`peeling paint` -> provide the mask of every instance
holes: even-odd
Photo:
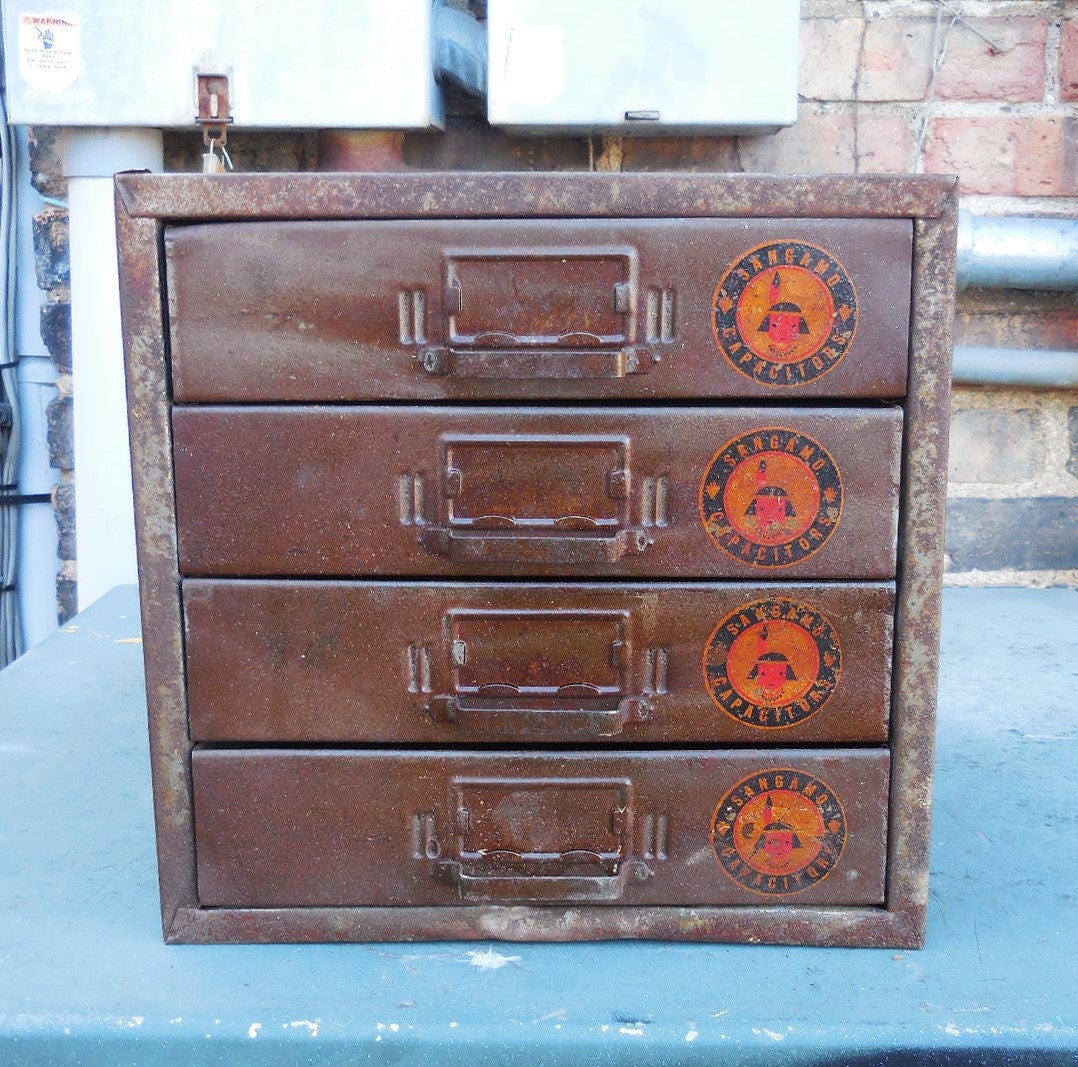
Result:
[[[753,1027],[752,1032],[758,1036],[766,1036],[775,1042],[779,1042],[785,1039],[786,1033],[771,1030],[766,1028]]]
[[[520,955],[509,956],[490,949],[481,952],[471,951],[467,952],[468,962],[481,970],[498,970],[510,963],[518,963],[522,960]]]
[[[262,1024],[257,1022],[251,1024],[248,1029],[248,1039],[256,1039],[262,1027]]]

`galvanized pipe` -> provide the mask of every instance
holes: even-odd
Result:
[[[1062,389],[1078,387],[1078,352],[993,348],[969,346],[956,346],[954,350],[953,379],[956,384],[971,385],[996,385],[1032,388],[1057,388]]]
[[[1019,217],[993,217],[973,214],[969,209],[961,209],[959,217],[957,270],[959,288],[974,286],[992,288],[1062,290],[1078,290],[1078,219]]]

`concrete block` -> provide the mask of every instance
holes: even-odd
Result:
[[[1030,410],[974,409],[954,412],[951,421],[949,482],[960,483],[1004,484],[1027,481],[1037,476],[1044,466],[1036,413]]]
[[[1078,525],[1078,497],[1038,497],[1023,499],[990,499],[962,498],[949,500],[947,511],[947,539],[948,569],[952,571],[1015,569],[1020,570],[1050,570],[1078,568],[1078,539],[1074,536]]]

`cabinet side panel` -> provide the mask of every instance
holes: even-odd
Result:
[[[915,939],[923,934],[927,900],[944,539],[957,213],[957,195],[954,190],[942,218],[916,220],[915,230],[909,387],[906,409],[895,646],[892,745],[893,759],[887,895],[888,909],[905,916]]]
[[[147,696],[163,925],[167,934],[178,908],[195,902],[194,853],[180,599],[176,546],[174,492],[160,254],[160,227],[156,220],[131,218],[117,196],[117,218],[122,321],[124,341]]]

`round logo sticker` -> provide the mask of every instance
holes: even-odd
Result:
[[[843,808],[828,785],[806,772],[786,768],[772,771],[763,771],[741,781],[719,802],[712,819],[711,840],[722,871],[741,886],[755,892],[770,895],[797,893],[823,880],[833,870],[846,846],[846,826]]]
[[[737,371],[764,385],[778,387],[802,385],[824,375],[840,363],[852,343],[857,323],[857,295],[844,267],[829,252],[808,243],[789,240],[767,243],[751,250],[727,272],[714,291],[712,324],[715,343]]]
[[[701,518],[707,532],[716,545],[733,558],[759,567],[782,567],[795,564],[815,553],[834,532],[841,515],[843,489],[839,472],[827,451],[809,436],[783,427],[769,427],[749,432],[726,443],[713,457],[701,482],[699,501]]]
[[[753,727],[782,728],[798,724],[816,714],[830,699],[838,680],[841,667],[841,652],[837,635],[829,620],[810,606],[788,598],[779,597],[750,602],[724,618],[710,635],[703,658],[706,689],[717,707],[737,721]]]

